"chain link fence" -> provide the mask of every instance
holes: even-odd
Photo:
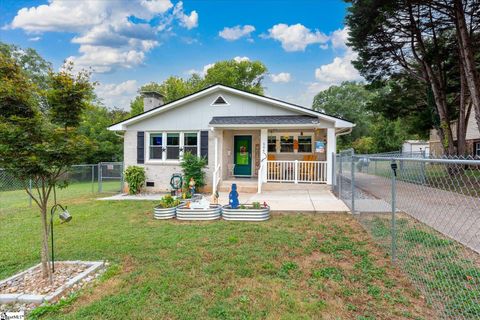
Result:
[[[123,172],[123,162],[103,162],[98,164],[73,165],[60,179],[67,182],[66,186],[58,188],[56,192],[58,199],[67,200],[76,198],[94,193],[117,193],[122,191],[124,183]],[[22,181],[4,170],[0,169],[0,213],[7,209],[22,208],[32,206],[32,200],[24,189],[26,188],[32,188],[30,181]]]
[[[336,156],[334,187],[334,192],[350,207],[355,217],[379,244],[390,254],[392,259],[409,277],[443,319],[480,319],[480,160],[468,159],[433,159],[421,154],[415,156],[397,153],[370,155],[355,155],[353,150],[344,150]]]

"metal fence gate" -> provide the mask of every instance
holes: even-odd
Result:
[[[400,154],[355,155],[353,150],[345,150],[336,155],[335,174],[333,190],[350,208],[354,216],[378,243],[390,254],[393,261],[401,268],[437,311],[439,318],[450,319],[480,319],[480,161],[472,159],[431,159],[422,155]]]

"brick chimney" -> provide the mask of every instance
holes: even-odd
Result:
[[[148,111],[152,109],[160,106],[164,104],[163,96],[159,93],[155,91],[141,91],[141,94],[143,98],[144,106],[144,112]]]

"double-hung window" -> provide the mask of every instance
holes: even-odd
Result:
[[[480,157],[480,142],[477,142],[473,145],[475,146],[474,151],[475,156]]]
[[[290,153],[294,151],[294,137],[292,136],[281,136],[280,141],[280,152],[286,152]]]
[[[312,151],[312,137],[310,136],[298,136],[298,152],[301,153],[311,153]]]
[[[150,159],[158,160],[162,160],[163,158],[163,134],[161,133],[154,133],[150,134]]]
[[[166,155],[166,159],[169,160],[179,160],[180,158],[180,133],[167,133]]]
[[[277,137],[275,136],[268,136],[268,152],[276,152],[276,145]]]
[[[195,132],[187,132],[185,133],[184,134],[184,143],[183,152],[185,153],[189,152],[193,155],[197,155],[198,153],[198,134]]]

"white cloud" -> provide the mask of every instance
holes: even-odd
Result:
[[[176,18],[179,19],[181,25],[189,30],[198,26],[198,14],[196,11],[192,11],[189,15],[185,14],[183,8],[183,2],[181,1],[175,5],[173,13]]]
[[[39,36],[34,37],[28,38],[28,41],[36,42],[42,39],[41,38],[40,36]]]
[[[347,49],[344,56],[339,57],[335,57],[331,63],[323,65],[315,69],[315,77],[318,81],[322,83],[333,84],[339,84],[344,81],[348,81],[361,80],[362,78],[359,73],[354,67],[351,63],[352,60],[356,59],[357,55],[356,53],[349,49]]]
[[[291,80],[291,76],[290,73],[282,72],[281,73],[275,74],[270,74],[270,76],[271,80],[275,83],[287,83]]]
[[[147,53],[159,44],[160,32],[169,33],[173,22],[177,20],[181,26],[190,29],[198,25],[198,15],[194,10],[189,14],[184,13],[182,1],[178,2],[175,7],[170,0],[127,0],[105,1],[70,1],[52,0],[47,4],[35,7],[25,8],[19,10],[8,28],[19,28],[24,30],[28,33],[59,32],[70,32],[75,34],[71,41],[80,45],[78,55],[68,57],[68,60],[73,61],[77,68],[90,68],[95,72],[109,72],[119,68],[129,68],[142,64]]]
[[[284,24],[277,24],[268,30],[268,35],[264,36],[265,37],[274,39],[282,43],[282,48],[286,51],[290,52],[295,51],[304,51],[308,45],[317,43],[320,44],[325,44],[329,39],[329,37],[323,33],[317,30],[312,31],[301,24],[290,25]]]
[[[331,34],[331,40],[333,48],[348,49],[347,45],[348,35],[349,30],[348,27],[344,27],[343,29],[339,29],[335,31]]]
[[[136,80],[129,80],[116,84],[111,83],[109,84],[101,84],[96,87],[96,92],[98,96],[103,102],[107,107],[118,107],[123,109],[127,111],[130,105],[130,101],[134,98],[137,93],[138,86]]]
[[[243,37],[250,37],[250,35],[254,30],[255,32],[255,27],[251,25],[246,25],[242,26],[240,25],[236,25],[238,26],[230,27],[226,27],[221,31],[219,32],[219,36],[228,41],[234,41],[239,39]],[[254,40],[250,38],[249,38],[248,40]]]
[[[236,61],[236,62],[249,61],[250,61],[250,58],[245,56],[241,57],[239,56],[237,56],[232,59]]]

